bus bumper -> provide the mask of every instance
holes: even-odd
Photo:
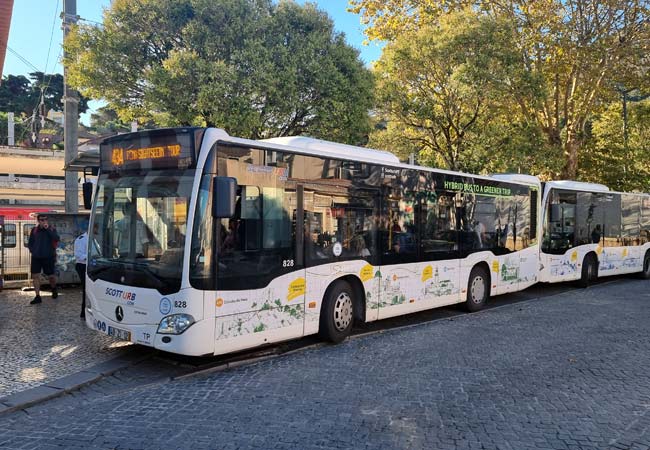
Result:
[[[86,323],[88,327],[105,334],[124,340],[119,334],[123,331],[130,332],[129,341],[133,343],[151,347],[164,351],[191,356],[214,355],[214,344],[213,340],[214,332],[213,325],[207,320],[197,321],[180,335],[162,334],[157,334],[158,324],[134,325],[128,325],[116,322],[95,311],[88,309],[86,313]]]

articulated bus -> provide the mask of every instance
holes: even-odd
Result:
[[[599,276],[604,276],[639,272],[643,278],[650,279],[650,195],[642,194],[613,192],[603,185],[570,181],[545,182],[543,200],[543,235],[541,241],[540,264],[540,281],[553,282],[580,280],[580,285],[587,286]]]
[[[100,171],[91,218],[87,275],[87,325],[109,335],[166,351],[189,355],[221,354],[318,333],[329,341],[341,342],[350,332],[354,321],[371,321],[456,303],[464,303],[471,312],[482,308],[489,296],[524,289],[538,281],[541,184],[536,177],[516,175],[493,177],[471,175],[403,164],[390,153],[298,137],[258,141],[235,138],[220,129],[180,128],[124,134],[104,140],[100,148]]]

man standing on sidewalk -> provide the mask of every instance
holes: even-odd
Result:
[[[32,256],[31,263],[31,272],[36,296],[29,304],[36,304],[41,303],[40,290],[40,275],[41,271],[49,278],[49,282],[52,289],[52,298],[56,299],[58,295],[56,284],[55,267],[56,247],[60,238],[55,229],[48,224],[48,218],[46,214],[37,214],[38,225],[31,230],[28,243],[28,247]]]
[[[85,290],[85,282],[86,266],[88,246],[88,233],[84,232],[74,241],[74,252],[76,263],[75,268],[80,279],[82,290],[82,306],[80,316],[81,318],[85,318],[85,305],[86,301]]]

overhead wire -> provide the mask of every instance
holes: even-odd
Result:
[[[45,94],[50,85],[52,78],[53,74],[49,74],[47,84],[45,84],[45,78],[47,75],[47,70],[49,63],[49,59],[53,41],[53,37],[60,4],[60,0],[57,0],[57,2],[52,23],[50,38],[46,60],[41,87],[41,93],[37,107],[43,105],[44,110],[44,100]],[[61,53],[59,51],[59,56],[57,56],[57,61]]]
[[[19,53],[9,46],[7,44],[7,50],[14,55],[22,62],[37,71],[41,70],[38,68],[28,60]]]

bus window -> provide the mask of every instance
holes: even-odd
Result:
[[[547,216],[545,220],[544,241],[542,245],[542,250],[547,253],[554,254],[563,254],[575,245],[575,225],[577,197],[575,192],[565,192],[552,190],[549,195],[548,201]]]
[[[217,256],[216,272],[218,289],[253,289],[266,286],[273,278],[296,269],[299,263],[296,259],[295,230],[296,193],[292,158],[279,152],[230,146],[218,146],[217,151],[217,175],[233,177],[238,181],[235,216],[216,221],[214,229],[214,245]]]
[[[426,261],[456,258],[458,249],[456,225],[457,225],[457,212],[456,199],[457,195],[451,192],[438,191],[436,192],[423,192],[421,206],[422,260]]]
[[[196,210],[193,228],[190,261],[190,281],[193,287],[206,290],[210,289],[214,289],[214,279],[213,274],[214,268],[213,237],[213,227],[215,223],[211,215],[212,205],[212,200],[211,191],[213,174],[204,174],[201,179],[197,200]]]
[[[627,246],[633,246],[640,245],[640,235],[641,207],[640,196],[628,194],[622,194],[622,204],[621,231],[622,245]]]
[[[586,192],[578,192],[576,195],[577,200],[576,207],[576,230],[575,237],[576,245],[581,245],[593,243],[599,243],[602,235],[603,224],[602,221],[602,210],[599,205],[598,195]]]
[[[602,245],[606,247],[611,247],[622,246],[621,233],[621,198],[620,194],[604,194],[600,196],[600,205],[603,212],[603,216],[602,220],[603,226],[603,238]]]
[[[513,226],[513,250],[516,251],[524,249],[530,246],[531,237],[530,233],[531,225],[530,201],[528,196],[524,195],[517,195],[515,198],[516,205],[515,212],[512,224]]]
[[[387,195],[383,198],[382,216],[380,228],[380,237],[383,255],[382,264],[393,264],[411,262],[416,262],[418,255],[417,237],[419,220],[416,221],[417,199],[417,174],[407,170],[401,170],[398,176],[384,180],[387,190]]]
[[[642,197],[641,225],[640,236],[641,244],[644,244],[650,242],[650,198],[646,197]]]

